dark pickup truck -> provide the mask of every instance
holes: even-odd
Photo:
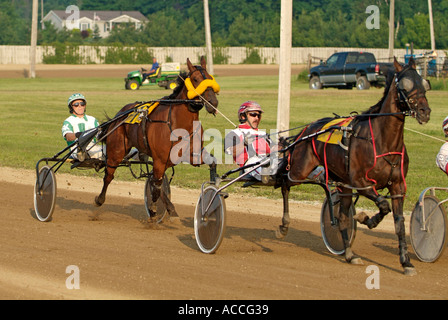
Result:
[[[350,89],[354,86],[361,90],[369,89],[371,85],[378,87],[384,86],[388,69],[394,66],[392,63],[378,63],[372,53],[364,52],[338,52],[330,56],[326,61],[315,67],[311,68],[309,76],[309,89],[321,89],[325,87],[329,87],[346,88]]]

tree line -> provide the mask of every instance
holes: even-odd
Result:
[[[75,4],[82,10],[138,10],[148,18],[148,23],[139,30],[130,27],[114,28],[109,37],[102,39],[94,29],[82,34],[79,30],[56,30],[48,23],[43,31],[39,23],[38,45],[50,45],[54,43],[107,45],[116,44],[124,45],[167,46],[205,46],[203,4],[203,0],[170,0],[158,1],[136,0],[130,2],[122,0],[44,0],[44,15],[51,10],[63,10],[69,5]],[[292,46],[297,47],[345,47],[388,48],[388,36],[389,0],[317,0],[309,1],[293,0],[293,23]],[[281,0],[211,0],[209,4],[212,40],[214,46],[279,47]],[[407,43],[413,43],[416,49],[430,49],[428,2],[421,0],[417,1],[395,0],[395,48],[404,48]],[[32,0],[0,0],[0,45],[27,45],[30,41],[31,15]],[[432,0],[436,44],[436,48],[443,49],[448,47],[448,6],[448,0]],[[366,12],[366,8],[374,4],[378,9],[379,28],[367,29],[366,21],[370,14]]]

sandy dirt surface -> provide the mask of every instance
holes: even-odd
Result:
[[[78,177],[68,174],[56,174],[57,184],[56,208],[51,222],[40,222],[34,218],[33,196],[35,179],[34,171],[12,169],[2,167],[0,171],[1,252],[0,257],[0,299],[215,299],[219,300],[252,299],[448,299],[448,257],[446,253],[435,263],[430,264],[419,262],[410,247],[410,254],[419,274],[413,277],[404,276],[398,262],[396,237],[393,233],[392,217],[387,217],[378,230],[371,231],[359,226],[353,249],[363,258],[364,266],[355,266],[345,263],[342,257],[329,254],[322,240],[318,221],[320,209],[318,205],[291,202],[292,221],[289,233],[284,240],[276,240],[274,232],[281,219],[281,202],[259,198],[255,199],[233,194],[226,200],[228,221],[224,240],[216,254],[208,255],[200,252],[194,239],[193,216],[199,191],[172,188],[172,200],[181,218],[154,227],[147,223],[143,197],[144,183],[140,181],[132,182],[113,182],[105,204],[99,209],[92,204],[101,187],[101,179],[92,172],[92,177]],[[366,283],[370,274],[365,271],[370,264],[379,268],[379,289],[367,289]],[[66,283],[72,284],[73,271],[67,269],[71,265],[79,269],[80,289],[68,289]]]
[[[54,65],[38,64],[35,69],[37,78],[47,78],[62,77],[66,78],[93,77],[126,77],[127,73],[131,71],[140,69],[142,67],[148,68],[148,66],[140,65]],[[278,75],[279,69],[279,65],[214,65],[215,76],[233,76],[256,75]],[[29,65],[0,65],[0,78],[23,78],[28,76],[30,67]],[[297,74],[304,70],[305,65],[293,65],[291,69],[291,74]],[[182,71],[186,69],[186,66],[181,66]]]

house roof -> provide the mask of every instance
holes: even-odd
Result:
[[[95,16],[101,20],[105,21],[109,21],[125,15],[143,22],[149,21],[143,14],[138,11],[109,11],[87,10],[79,10],[79,18],[87,18],[93,21]],[[68,13],[64,10],[52,10],[52,12],[58,16],[62,20],[66,20],[74,13],[69,11]]]

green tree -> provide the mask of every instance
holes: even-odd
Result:
[[[324,37],[322,36],[322,32],[324,24],[323,17],[323,11],[319,9],[309,13],[305,10],[301,12],[297,18],[293,20],[292,41],[292,45],[296,47],[314,47],[323,46],[325,41]]]
[[[141,31],[135,29],[134,24],[121,23],[120,25],[114,26],[111,31],[110,35],[104,39],[104,44],[119,43],[129,45],[133,45],[140,42],[140,35]]]
[[[418,49],[431,48],[430,40],[429,19],[427,14],[419,14],[415,14],[413,18],[406,18],[404,22],[403,32],[402,32],[400,37],[400,41],[402,48],[407,43],[414,42],[414,48]]]
[[[30,40],[30,24],[23,18],[19,17],[18,12],[11,2],[2,1],[0,4],[0,45],[22,45],[29,44]]]

